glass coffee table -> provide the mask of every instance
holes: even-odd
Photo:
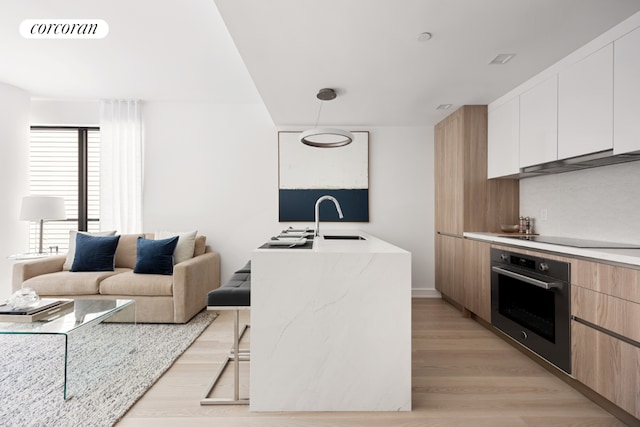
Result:
[[[64,379],[63,398],[66,400],[71,396],[69,392],[70,374],[69,369],[69,358],[74,337],[86,331],[91,336],[91,328],[102,323],[126,323],[135,325],[136,321],[135,311],[135,301],[123,299],[114,300],[98,299],[75,299],[73,309],[74,310],[49,321],[19,322],[0,322],[0,334],[45,335],[56,335],[64,337]],[[124,348],[131,347],[131,351],[135,350],[136,342],[135,335],[130,328],[122,331],[122,338],[126,345],[118,346]],[[80,345],[86,345],[86,340],[80,340]],[[131,352],[125,349],[124,354]]]

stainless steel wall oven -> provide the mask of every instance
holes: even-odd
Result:
[[[491,296],[492,324],[500,330],[530,349],[534,352],[566,372],[571,374],[570,303],[570,264],[563,262],[492,248],[491,253]]]

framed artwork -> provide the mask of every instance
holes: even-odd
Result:
[[[325,202],[320,205],[320,217],[326,221],[369,222],[369,132],[353,132],[354,138],[352,143],[343,147],[327,148],[310,147],[299,141],[300,132],[283,132],[278,132],[279,174],[279,222],[314,222],[314,211],[315,203],[319,197],[326,195],[334,196],[340,204],[344,217],[341,221],[333,203]]]

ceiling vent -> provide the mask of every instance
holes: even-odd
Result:
[[[506,54],[498,54],[495,58],[491,60],[489,64],[492,65],[503,65],[510,61],[516,54],[510,53]]]

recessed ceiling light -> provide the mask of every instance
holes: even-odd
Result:
[[[439,110],[447,110],[451,108],[452,106],[452,104],[440,104],[442,105],[438,105],[436,109]]]
[[[426,41],[431,39],[432,38],[432,34],[428,32],[423,32],[419,34],[417,38],[418,41]]]
[[[489,64],[494,65],[503,65],[510,61],[516,54],[510,53],[508,54],[499,54],[492,60],[491,60]]]

